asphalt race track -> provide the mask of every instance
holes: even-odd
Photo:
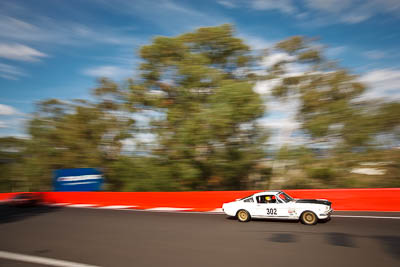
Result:
[[[18,208],[0,207],[0,252],[22,254],[97,266],[231,266],[386,266],[400,266],[400,220],[385,218],[362,218],[334,217],[331,221],[313,226],[306,226],[297,222],[257,220],[242,224],[221,214],[176,213],[91,209],[83,208],[58,208],[52,207]],[[42,264],[12,260],[2,257],[0,253],[0,266],[47,266]],[[400,213],[336,212],[335,215],[365,215],[395,217],[400,217]]]

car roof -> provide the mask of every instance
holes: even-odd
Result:
[[[271,190],[269,191],[265,191],[256,193],[252,196],[255,196],[267,194],[275,195],[283,191],[279,190]]]

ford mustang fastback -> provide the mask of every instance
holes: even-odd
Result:
[[[225,214],[236,217],[241,222],[245,222],[249,221],[253,218],[277,219],[300,220],[303,224],[310,225],[314,225],[320,220],[329,220],[332,212],[331,202],[325,199],[295,199],[282,191],[265,191],[231,202],[223,204],[222,208]]]

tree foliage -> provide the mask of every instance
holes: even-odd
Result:
[[[207,27],[173,37],[156,36],[150,44],[141,47],[138,54],[141,59],[137,80],[129,79],[120,84],[106,78],[99,79],[97,87],[93,89],[91,100],[64,101],[53,99],[40,101],[27,126],[28,139],[0,138],[0,191],[50,190],[52,170],[61,168],[98,167],[106,173],[109,191],[160,191],[240,189],[274,187],[282,188],[372,186],[399,186],[398,150],[382,148],[396,146],[399,140],[400,106],[398,102],[369,101],[362,98],[368,88],[350,71],[326,59],[322,48],[311,39],[300,36],[291,37],[276,44],[269,52],[284,54],[284,59],[263,70],[263,55],[251,49],[244,40],[236,37],[233,25],[226,24],[216,27]],[[296,117],[308,142],[301,147],[285,144],[275,154],[267,153],[272,148],[265,145],[269,134],[257,120],[266,114],[264,99],[252,89],[257,82],[269,79],[280,81],[272,90],[271,97],[284,101],[288,98],[295,98],[301,103]],[[363,161],[387,161],[387,179],[361,180],[349,172]],[[321,149],[321,143],[329,143],[328,148]],[[143,134],[151,137],[147,143],[143,139]],[[275,158],[272,164],[267,160],[267,156]],[[275,180],[285,181],[276,185]]]
[[[251,172],[251,167],[264,156],[263,145],[265,134],[256,124],[255,120],[263,115],[264,107],[261,98],[252,89],[255,81],[247,78],[252,58],[249,47],[240,39],[233,36],[233,28],[229,25],[223,25],[219,27],[201,28],[194,32],[174,37],[156,37],[151,45],[143,46],[139,53],[144,61],[141,66],[143,80],[139,82],[148,92],[157,91],[157,97],[152,96],[153,102],[143,98],[142,103],[149,109],[157,109],[166,114],[166,119],[153,123],[154,130],[157,134],[159,143],[155,155],[172,166],[174,177],[183,190],[219,188],[241,188],[243,183]]]
[[[275,48],[290,55],[292,59],[279,62],[273,67],[270,78],[281,77],[281,83],[274,88],[272,93],[275,97],[282,98],[289,95],[297,94],[301,104],[297,114],[302,127],[311,137],[315,141],[335,141],[336,145],[342,146],[349,151],[353,149],[370,145],[376,136],[386,131],[393,131],[399,124],[398,119],[399,115],[398,102],[378,104],[375,102],[363,100],[362,95],[367,89],[365,85],[360,82],[357,75],[352,74],[346,69],[340,67],[323,57],[323,51],[318,50],[311,40],[298,36],[296,36],[278,43]],[[289,63],[305,71],[298,74],[292,74],[285,72]],[[273,76],[274,72],[279,74]]]

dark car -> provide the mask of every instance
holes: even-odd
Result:
[[[10,198],[7,202],[10,206],[21,207],[30,207],[40,205],[42,201],[41,198],[40,194],[36,193],[20,193]]]

